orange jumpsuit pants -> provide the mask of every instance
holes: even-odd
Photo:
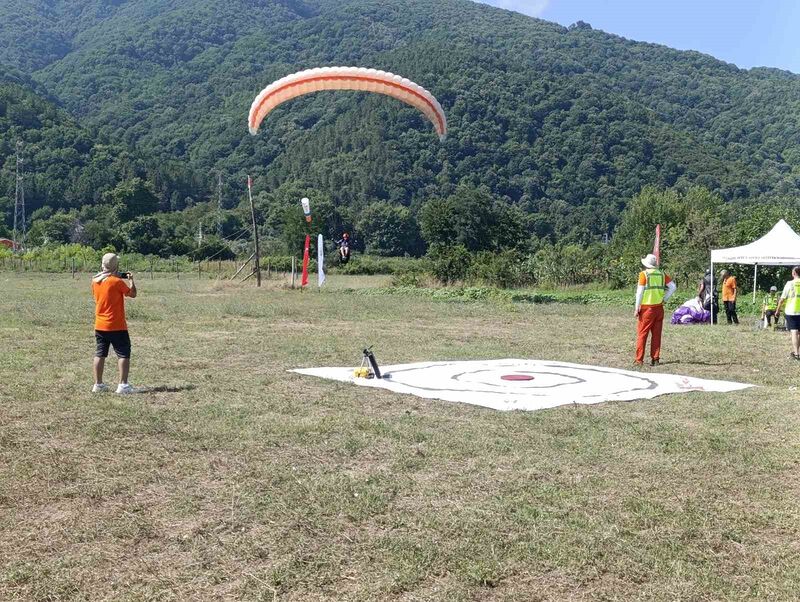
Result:
[[[655,360],[660,360],[662,330],[663,326],[664,311],[662,303],[657,305],[642,305],[639,312],[637,332],[636,362],[643,362],[644,358],[648,334],[651,336],[650,347],[650,357]]]

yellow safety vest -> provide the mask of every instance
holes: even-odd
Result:
[[[663,271],[659,269],[649,269],[645,271],[646,279],[646,283],[642,300],[642,305],[657,305],[662,304],[665,294],[667,288],[665,275]]]
[[[787,298],[787,301],[784,312],[788,315],[800,315],[800,280],[794,280],[793,285]]]
[[[778,293],[770,294],[765,296],[764,301],[764,309],[768,311],[773,311],[777,309],[778,297]]]

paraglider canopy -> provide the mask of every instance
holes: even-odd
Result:
[[[424,88],[406,78],[384,71],[355,67],[326,67],[306,70],[285,77],[274,82],[261,91],[252,103],[248,120],[249,132],[255,136],[263,120],[271,111],[284,102],[309,93],[326,90],[353,90],[384,94],[406,103],[418,109],[430,120],[441,140],[445,138],[447,131],[447,121],[443,110],[437,99]]]

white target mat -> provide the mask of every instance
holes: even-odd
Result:
[[[503,359],[504,360],[427,362],[386,366],[381,369],[385,379],[366,379],[353,377],[354,368],[339,367],[298,369],[292,372],[370,387],[380,388],[425,398],[472,404],[500,410],[520,410],[531,411],[569,404],[594,404],[609,401],[627,401],[639,399],[650,399],[664,394],[696,391],[715,392],[728,392],[747,388],[753,385],[725,381],[711,380],[647,371],[638,372],[602,367],[541,360]]]

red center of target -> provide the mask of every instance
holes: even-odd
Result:
[[[533,376],[521,374],[510,374],[508,375],[502,375],[501,378],[502,380],[511,381],[529,381],[534,380]]]

